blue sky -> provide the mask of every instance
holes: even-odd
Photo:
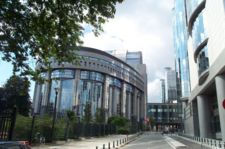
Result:
[[[10,76],[12,76],[12,68],[13,68],[11,63],[10,63],[3,61],[0,59],[0,71],[1,69],[0,78],[0,84],[1,88],[6,82],[8,78],[9,79]],[[30,92],[29,92],[31,99],[33,98],[34,86],[35,82],[34,84],[34,81],[31,81]]]

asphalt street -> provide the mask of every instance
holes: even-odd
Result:
[[[172,147],[166,142],[164,137],[160,134],[162,133],[150,132],[146,132],[143,134],[138,138],[134,141],[130,143],[123,147],[121,148],[124,149],[172,149]]]

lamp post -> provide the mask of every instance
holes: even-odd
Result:
[[[57,97],[59,90],[59,88],[57,87],[53,88],[55,89],[55,99],[54,108],[53,117],[52,126],[51,137],[51,141],[53,141],[54,128],[55,124],[56,114],[57,110],[56,112],[57,102]]]

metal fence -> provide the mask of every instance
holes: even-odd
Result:
[[[13,132],[15,124],[16,118],[16,107],[12,108],[3,107],[2,103],[0,102],[0,131],[0,141],[5,141],[12,140]]]
[[[212,139],[208,138],[204,138],[192,136],[186,135],[181,133],[177,135],[179,135],[185,137],[194,141],[197,143],[199,143],[199,144],[207,146],[214,149],[214,148],[217,149],[225,149],[225,142],[224,142],[220,140]]]
[[[111,134],[115,134],[116,132],[116,127],[115,125],[107,124],[90,124],[80,123],[76,123],[74,127],[74,131],[73,136],[74,134],[76,138],[83,137],[89,137],[102,136]]]

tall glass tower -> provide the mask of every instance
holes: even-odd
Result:
[[[181,98],[188,97],[190,93],[190,76],[189,71],[188,52],[187,42],[188,34],[187,29],[186,2],[185,0],[175,0],[174,3],[175,1],[173,12],[173,36],[174,40],[175,56],[176,60],[175,62],[176,66],[176,70],[178,77],[179,84],[181,88]]]

